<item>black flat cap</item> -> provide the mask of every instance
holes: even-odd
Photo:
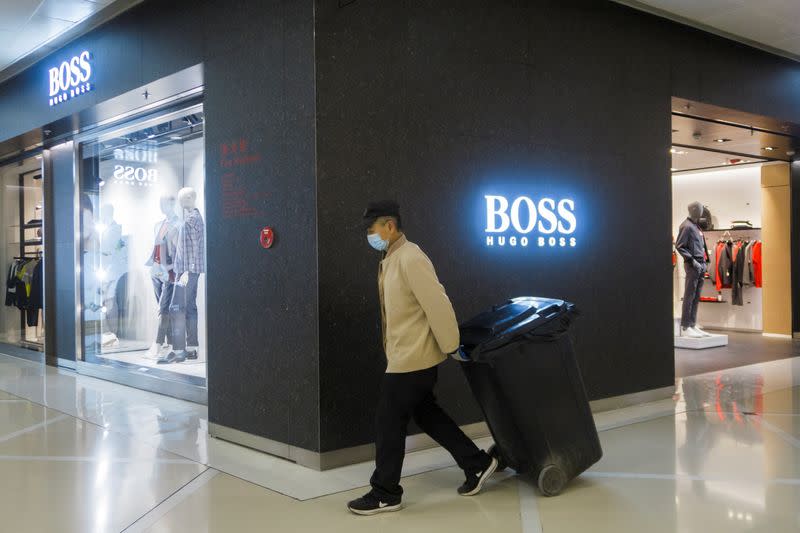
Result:
[[[364,229],[368,229],[373,224],[375,220],[381,217],[394,217],[400,220],[400,209],[398,203],[392,200],[383,200],[381,201],[373,202],[369,203],[363,214],[363,224]]]

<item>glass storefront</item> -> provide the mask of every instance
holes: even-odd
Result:
[[[5,298],[4,305],[0,309],[0,343],[42,352],[44,348],[44,317],[43,258],[44,250],[43,227],[43,186],[41,156],[36,156],[0,168],[0,214],[3,230],[0,239],[0,263],[3,267],[6,277],[4,285]]]
[[[136,123],[81,143],[79,147],[81,257],[80,280],[83,362],[120,368],[141,374],[202,386],[206,385],[205,207],[204,117],[201,105],[189,109]]]

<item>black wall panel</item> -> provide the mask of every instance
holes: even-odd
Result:
[[[672,385],[673,381],[669,155],[671,95],[800,122],[800,67],[795,63],[602,0],[518,0],[439,2],[416,0],[244,0],[233,4],[216,0],[149,0],[76,41],[0,86],[0,139],[4,140],[57,121],[192,65],[203,63],[205,81],[208,274],[209,410],[211,422],[313,450],[325,451],[371,442],[373,408],[383,367],[376,281],[378,256],[368,247],[358,222],[366,201],[393,196],[402,204],[409,237],[430,254],[462,320],[509,295],[538,294],[574,300],[584,312],[575,329],[576,348],[592,399]],[[487,249],[483,244],[482,195],[489,193],[570,196],[579,204],[579,242],[575,249]],[[97,90],[53,109],[47,106],[47,67],[84,49],[94,52]],[[456,364],[446,363],[438,388],[443,404],[463,424],[481,417]],[[71,168],[64,166],[53,175],[56,207],[72,208]],[[273,225],[279,240],[269,252],[258,247],[259,230]],[[244,190],[249,211],[230,210],[230,186]],[[245,161],[232,163],[231,146],[241,148]],[[75,346],[67,331],[56,343]],[[72,251],[66,240],[57,258]]]
[[[800,121],[800,65],[606,1],[484,1],[438,2],[402,0],[342,3],[335,0],[316,0],[317,157],[319,224],[321,430],[323,451],[372,441],[376,391],[383,368],[376,281],[378,259],[356,224],[367,201],[392,196],[400,201],[409,237],[429,253],[461,320],[510,296],[533,294],[575,301],[584,313],[575,326],[576,349],[590,397],[596,399],[673,385],[672,323],[670,141],[670,97],[676,95],[792,120]],[[482,194],[488,191],[574,197],[579,206],[579,244],[574,250],[488,249],[483,244]],[[440,400],[461,424],[481,419],[455,364],[447,364],[439,388]]]
[[[0,140],[43,126],[201,62],[205,77],[204,108],[206,116],[207,334],[209,345],[209,418],[214,423],[310,449],[318,449],[317,319],[314,124],[313,3],[288,0],[223,2],[215,0],[163,0],[146,2],[75,41],[0,87]],[[47,68],[85,49],[93,52],[96,90],[50,109],[47,100]],[[53,168],[54,210],[72,215],[72,170],[71,165]],[[225,190],[234,179],[250,207],[245,210],[226,210]],[[74,358],[74,320],[67,312],[62,324],[72,326],[72,339],[59,321],[56,341],[60,354],[71,344]],[[259,246],[260,229],[271,224],[279,239],[269,252]],[[69,291],[72,271],[65,269],[53,273],[59,290]],[[71,234],[68,242],[56,241],[58,259],[72,252]],[[225,146],[243,150],[235,156],[222,154]],[[171,95],[153,93],[148,103]],[[59,307],[70,295],[59,293]],[[225,162],[245,158],[226,168]]]

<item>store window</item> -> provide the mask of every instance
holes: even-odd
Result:
[[[79,200],[81,219],[83,360],[196,385],[205,385],[207,356],[205,341],[205,283],[204,118],[200,106],[115,131],[80,145],[81,187]]]
[[[41,156],[37,156],[0,168],[0,201],[3,230],[0,245],[0,262],[3,266],[6,277],[4,285],[5,300],[0,312],[0,343],[42,352],[44,344],[43,244],[43,186]]]

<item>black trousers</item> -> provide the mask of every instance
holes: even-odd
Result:
[[[681,325],[682,329],[696,326],[698,308],[704,282],[704,275],[706,271],[705,264],[701,272],[697,271],[689,261],[684,264],[686,275],[684,296],[682,306]]]
[[[450,453],[462,469],[469,472],[476,472],[485,468],[489,461],[489,456],[481,450],[462,432],[458,426],[437,404],[433,391],[438,375],[438,366],[424,370],[406,373],[388,373],[384,375],[376,417],[376,468],[370,481],[374,493],[380,497],[395,498],[402,495],[403,490],[399,483],[405,454],[405,444],[408,422],[413,418],[417,425]]]
[[[199,346],[198,331],[198,310],[196,302],[198,291],[198,283],[200,274],[194,273],[189,273],[187,286],[174,285],[171,305],[169,306],[173,351],[180,351],[185,350],[187,346]]]

